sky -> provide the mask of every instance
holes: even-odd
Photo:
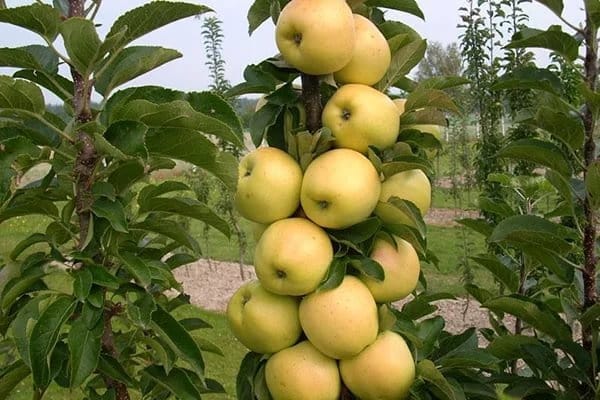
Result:
[[[136,86],[153,84],[188,91],[204,90],[210,83],[206,66],[201,34],[201,21],[193,18],[179,21],[160,29],[137,40],[134,44],[158,45],[175,49],[182,53],[183,57],[137,79],[129,83]],[[187,0],[191,2],[206,5],[214,10],[217,17],[223,21],[222,27],[224,32],[223,55],[227,63],[226,74],[229,81],[234,84],[241,82],[245,66],[262,60],[278,53],[274,39],[274,25],[269,20],[249,37],[248,32],[246,14],[253,0]],[[447,44],[457,40],[461,32],[457,27],[460,21],[458,8],[466,4],[466,0],[417,0],[425,15],[425,22],[415,17],[402,13],[394,13],[395,18],[415,28],[422,36],[430,41],[437,41]],[[104,0],[96,20],[101,25],[99,29],[102,38],[108,31],[112,22],[121,14],[129,9],[142,5],[149,0]],[[41,42],[36,35],[22,29],[5,24],[0,24],[0,47],[14,47]],[[526,6],[530,21],[530,26],[544,29],[553,24],[560,24],[560,20],[544,7],[538,4]],[[583,1],[565,0],[565,19],[574,22],[581,21],[583,13],[578,6]],[[6,0],[7,6],[12,7],[31,3],[31,0]],[[10,70],[0,68],[0,74],[10,73]]]

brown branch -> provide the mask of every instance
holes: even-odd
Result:
[[[322,108],[319,77],[314,75],[302,74],[301,78],[302,82],[302,97],[306,112],[306,127],[312,134],[322,127],[321,117],[322,113]]]
[[[597,289],[596,272],[597,258],[595,248],[596,237],[597,233],[595,223],[596,217],[594,208],[587,195],[583,205],[585,219],[584,224],[583,250],[584,254],[584,268],[583,272],[584,296],[583,313],[597,303]],[[587,24],[584,32],[586,51],[584,64],[586,85],[590,90],[595,91],[597,87],[598,73],[598,45],[597,41],[598,31],[590,17],[590,10],[586,7]],[[594,133],[596,122],[594,113],[590,104],[586,104],[583,120],[585,129],[584,160],[585,165],[584,178],[587,174],[588,169],[595,161],[595,150]],[[586,327],[582,332],[583,347],[589,352],[593,350],[592,337],[595,333],[591,327]],[[590,371],[592,382],[595,382],[596,378],[594,371]]]
[[[92,216],[91,211],[94,199],[92,189],[95,179],[95,172],[99,158],[93,138],[86,131],[78,130],[75,140],[78,151],[73,172],[75,183],[75,207],[79,222],[79,240],[78,246],[81,250],[86,242]],[[71,66],[71,73],[74,84],[74,92],[73,103],[77,122],[81,124],[91,121],[93,117],[91,111],[91,97],[92,81],[89,76],[83,76]],[[105,310],[104,319],[104,327],[102,339],[102,350],[113,357],[118,359],[118,353],[115,345],[112,324],[112,317],[122,311],[120,305],[115,305]],[[126,385],[107,376],[103,376],[106,386],[115,390],[117,400],[131,400]],[[84,5],[85,0],[69,0],[69,10],[68,17],[85,17]]]

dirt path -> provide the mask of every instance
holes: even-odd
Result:
[[[180,268],[176,272],[176,277],[183,285],[185,292],[190,295],[193,303],[210,310],[224,312],[230,297],[244,281],[240,277],[239,265],[234,263],[212,261],[210,266],[205,259],[189,266]],[[447,323],[446,328],[449,332],[458,333],[469,327],[474,326],[480,328],[489,326],[487,315],[484,309],[480,308],[478,303],[472,300],[468,303],[464,299],[440,301],[436,303],[439,308],[436,314],[443,316]],[[255,278],[252,266],[245,266],[244,271],[247,280]]]
[[[425,222],[429,225],[442,226],[449,227],[459,225],[455,222],[457,219],[468,218],[477,218],[479,215],[478,211],[472,210],[463,210],[447,208],[432,208],[427,213],[424,218]]]

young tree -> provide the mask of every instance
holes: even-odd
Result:
[[[40,216],[45,221],[43,231],[35,232],[14,247],[3,265],[0,300],[0,334],[14,342],[14,362],[0,367],[0,392],[4,395],[31,374],[35,399],[41,399],[51,384],[82,391],[88,399],[166,398],[197,399],[204,393],[223,392],[221,384],[205,377],[202,345],[191,332],[209,326],[194,313],[178,317],[172,312],[190,301],[173,275],[173,269],[199,258],[200,246],[173,218],[180,215],[203,221],[229,237],[229,224],[192,195],[189,186],[173,180],[150,185],[147,178],[153,170],[174,168],[176,159],[189,162],[213,174],[231,189],[235,185],[236,156],[221,151],[209,138],[215,136],[237,148],[242,146],[242,128],[230,105],[212,92],[186,93],[153,86],[116,90],[123,84],[180,56],[179,52],[161,47],[130,45],[134,40],[173,21],[212,11],[204,6],[178,2],[152,2],[130,11],[116,20],[105,38],[99,38],[94,20],[102,1],[67,0],[54,2],[54,7],[40,1],[28,6],[0,9],[0,21],[37,33],[45,44],[0,49],[0,66],[18,69],[13,76],[0,76],[0,224],[15,217]],[[69,121],[62,120],[46,108],[42,87],[62,99]],[[21,186],[17,179],[40,163],[49,166],[43,178]],[[67,66],[68,75],[60,74],[59,63]],[[93,93],[102,99],[98,106],[92,104]],[[65,52],[58,50],[57,41],[61,39]],[[168,289],[179,296],[166,295]]]

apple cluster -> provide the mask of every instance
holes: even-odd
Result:
[[[414,360],[407,344],[385,321],[386,304],[405,298],[416,289],[420,270],[419,256],[409,242],[389,234],[375,238],[368,256],[382,267],[386,277],[381,281],[364,274],[346,274],[339,286],[328,290],[319,289],[335,259],[335,247],[329,233],[351,227],[375,215],[388,224],[412,224],[405,212],[387,200],[397,198],[411,201],[424,215],[431,205],[431,185],[422,170],[403,171],[384,179],[366,155],[371,145],[383,151],[394,146],[398,138],[403,101],[396,102],[372,86],[384,77],[391,60],[390,49],[385,38],[369,19],[355,14],[344,0],[291,0],[280,13],[276,29],[276,42],[284,60],[303,73],[315,75],[333,74],[339,88],[323,108],[322,122],[333,134],[336,147],[318,156],[303,170],[291,155],[275,147],[261,147],[246,155],[240,162],[235,205],[240,214],[260,226],[254,261],[257,279],[241,286],[232,297],[227,308],[228,320],[235,337],[251,351],[270,355],[265,368],[266,384],[274,400],[301,399],[334,400],[340,397],[342,383],[359,399],[404,399],[415,377]]]

